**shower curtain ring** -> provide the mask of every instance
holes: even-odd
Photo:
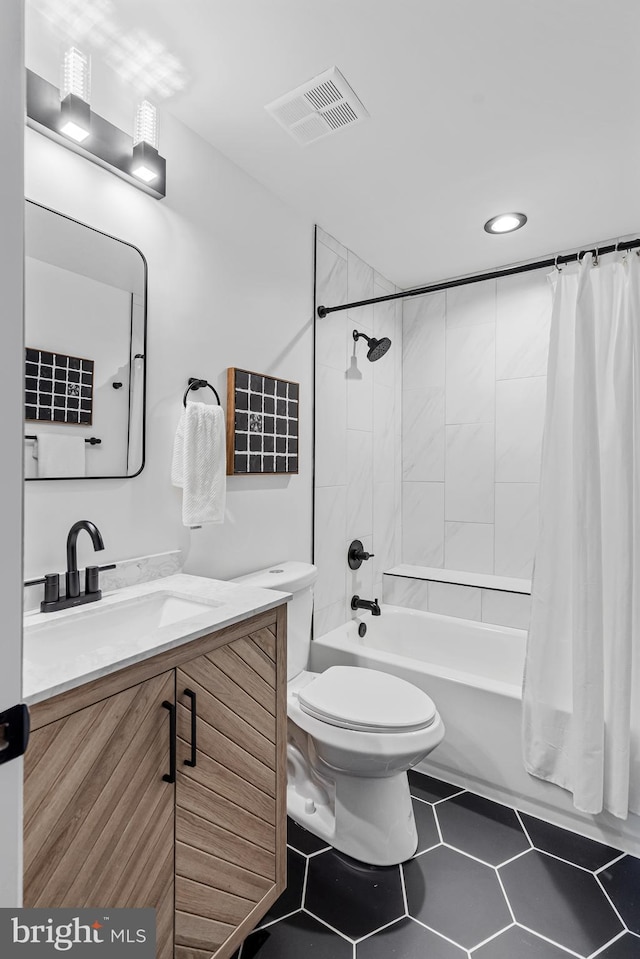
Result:
[[[556,254],[554,262],[554,267],[557,272],[561,272],[562,271],[562,267],[558,265],[559,254]]]
[[[599,249],[596,245],[595,249],[594,258],[594,266],[597,267],[599,266]]]

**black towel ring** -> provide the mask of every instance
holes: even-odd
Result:
[[[207,380],[190,377],[188,382],[189,384],[183,396],[183,404],[186,408],[187,402],[187,396],[191,390],[196,390],[207,387],[213,391],[217,400],[218,405],[221,405],[219,394],[215,388]]]

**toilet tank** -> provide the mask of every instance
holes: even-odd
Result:
[[[310,653],[311,629],[313,606],[313,589],[317,576],[317,568],[311,564],[293,561],[287,561],[235,578],[233,582],[292,593],[292,600],[288,603],[287,620],[287,680],[291,680],[307,667]]]

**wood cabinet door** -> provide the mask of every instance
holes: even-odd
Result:
[[[204,959],[217,952],[217,959],[227,959],[284,888],[286,881],[286,656],[283,622],[278,631],[265,628],[202,656],[177,670],[178,738],[178,769],[176,791],[176,959]],[[195,766],[188,765],[192,759],[193,694],[195,694],[196,735]]]
[[[157,911],[157,958],[169,959],[173,956],[174,897],[174,786],[162,778],[169,773],[169,711],[162,706],[163,700],[174,702],[175,674],[172,670],[33,731],[25,762],[24,821],[24,905],[31,907],[155,907]]]

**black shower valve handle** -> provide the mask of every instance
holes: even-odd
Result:
[[[373,558],[375,554],[365,551],[361,540],[355,540],[351,542],[348,551],[348,564],[350,568],[354,570],[360,568],[363,562]]]

